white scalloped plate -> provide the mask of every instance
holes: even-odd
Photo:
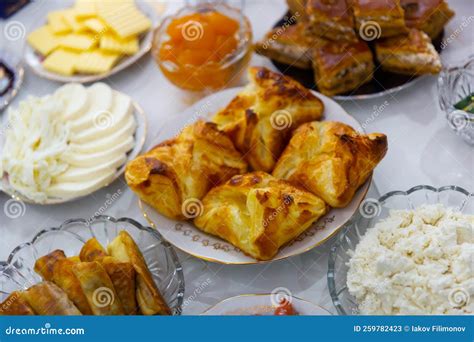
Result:
[[[160,214],[144,202],[139,201],[139,205],[145,218],[154,227],[172,244],[179,249],[200,259],[226,264],[252,264],[261,263],[267,261],[258,261],[246,255],[229,243],[217,237],[205,233],[198,229],[190,222],[173,220]],[[365,197],[371,182],[371,177],[355,194],[350,204],[344,208],[332,209],[298,237],[282,248],[272,261],[282,259],[303,253],[323,243],[335,235],[354,214]],[[200,118],[209,120],[212,115],[227,104],[243,88],[231,88],[211,95],[197,102],[180,114],[175,116],[165,125],[154,139],[155,143],[171,138],[179,133],[183,127],[192,123]],[[359,131],[364,131],[359,123],[351,116],[337,103],[324,95],[314,92],[323,101],[325,108],[325,120],[339,121],[347,124]]]
[[[152,45],[153,31],[157,27],[159,19],[157,12],[152,6],[144,1],[135,0],[136,6],[152,21],[152,28],[142,36],[140,40],[139,51],[134,55],[122,58],[116,66],[109,71],[109,72],[97,75],[90,75],[80,74],[69,76],[65,76],[46,70],[42,65],[42,56],[35,52],[35,51],[29,44],[25,44],[25,49],[24,58],[25,62],[35,74],[43,78],[59,82],[69,82],[86,83],[95,82],[111,76],[123,70],[133,64],[150,51]],[[64,8],[68,7],[68,5],[64,4]],[[73,4],[70,2],[69,6]],[[44,16],[46,19],[46,14]]]

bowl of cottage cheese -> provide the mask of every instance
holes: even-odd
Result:
[[[419,186],[406,191],[397,191],[386,194],[377,200],[369,199],[361,204],[360,215],[353,223],[341,232],[331,250],[328,271],[328,285],[334,305],[340,314],[383,315],[459,315],[474,314],[474,195],[461,187],[449,186],[438,188],[427,186]]]

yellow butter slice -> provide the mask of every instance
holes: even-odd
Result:
[[[92,17],[96,16],[97,12],[96,5],[97,1],[95,0],[76,0],[74,7],[74,9],[76,13],[76,18],[81,19],[89,18]]]
[[[119,53],[123,54],[132,55],[136,53],[139,49],[138,38],[134,36],[125,39],[121,38],[108,34],[101,37],[100,42],[100,49],[107,51]]]
[[[72,75],[75,71],[75,65],[79,57],[79,54],[68,50],[59,48],[52,52],[43,62],[43,67],[48,70],[55,73],[68,76]]]
[[[138,35],[150,29],[151,25],[151,21],[135,7],[134,3],[128,2],[121,3],[112,8],[108,2],[103,3],[98,3],[97,8],[99,17],[113,30],[122,38],[126,38],[134,35]]]
[[[60,40],[60,46],[65,48],[77,50],[84,51],[92,48],[98,44],[98,41],[93,34],[68,34]]]
[[[52,32],[57,34],[70,32],[72,29],[67,23],[64,17],[64,10],[61,10],[57,11],[49,12],[47,16],[49,27],[51,28]]]
[[[103,33],[107,30],[107,26],[101,20],[97,18],[90,18],[88,19],[83,21],[83,25],[89,29],[90,30],[96,33]]]
[[[50,53],[59,46],[59,39],[54,35],[49,27],[46,25],[37,29],[29,34],[27,38],[28,43],[37,51],[44,56],[48,55]]]
[[[97,50],[93,51],[89,51],[81,53],[75,65],[76,72],[91,74],[99,74],[107,72],[111,70],[120,57],[120,54],[109,53]]]
[[[78,20],[76,17],[77,12],[73,9],[68,9],[70,10],[65,10],[63,13],[63,18],[65,21],[73,31],[79,33],[79,32],[83,32],[87,30],[87,28],[82,21]]]

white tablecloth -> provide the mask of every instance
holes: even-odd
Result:
[[[455,184],[474,191],[474,151],[450,130],[444,115],[439,108],[435,76],[425,77],[414,86],[401,92],[374,100],[341,102],[342,107],[360,121],[368,132],[383,132],[389,136],[389,152],[374,172],[374,182],[380,194],[394,190],[405,190],[415,185],[426,184],[437,186]],[[196,314],[227,297],[247,293],[267,293],[278,287],[285,287],[295,295],[311,301],[335,312],[328,293],[326,279],[328,251],[332,241],[303,255],[276,262],[252,266],[227,266],[205,262],[178,251],[184,269],[186,286],[184,314]],[[22,216],[11,220],[0,212],[0,260],[4,260],[15,246],[30,239],[42,228],[58,225],[68,218],[91,217],[104,203],[107,195],[115,193],[120,189],[122,194],[105,213],[117,217],[128,216],[146,224],[137,205],[137,200],[121,179],[104,189],[86,198],[68,204],[52,206],[41,206],[27,205]],[[196,98],[172,86],[163,76],[148,54],[134,66],[106,80],[113,87],[130,95],[142,106],[148,116],[149,130],[146,147],[150,146],[156,133],[165,122],[191,104]],[[457,13],[446,29],[446,35],[454,37],[442,53],[442,60],[449,63],[464,59],[474,52],[474,3],[470,0],[450,1],[450,5]],[[24,39],[13,42],[5,39],[3,32],[6,24],[12,21],[21,22],[27,32],[43,23],[47,11],[54,7],[64,6],[65,1],[58,2],[45,0],[34,2],[8,20],[0,23],[0,46],[20,54],[24,43]],[[260,39],[287,10],[284,0],[246,0],[245,11],[252,24],[255,39]],[[42,95],[52,92],[59,84],[38,78],[27,69],[24,84],[13,105],[31,94]],[[173,13],[183,1],[150,1],[157,9],[167,2],[166,12]],[[266,58],[255,55],[251,64],[273,67]],[[0,193],[0,208],[4,207],[9,196]],[[373,185],[369,196],[377,198],[378,194]]]

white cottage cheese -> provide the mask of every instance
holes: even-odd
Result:
[[[357,246],[349,262],[347,281],[349,291],[357,300],[361,314],[401,315],[426,314],[472,314],[474,310],[474,216],[461,214],[441,205],[426,205],[413,210],[393,210],[388,218],[376,224],[374,228],[368,230]]]

